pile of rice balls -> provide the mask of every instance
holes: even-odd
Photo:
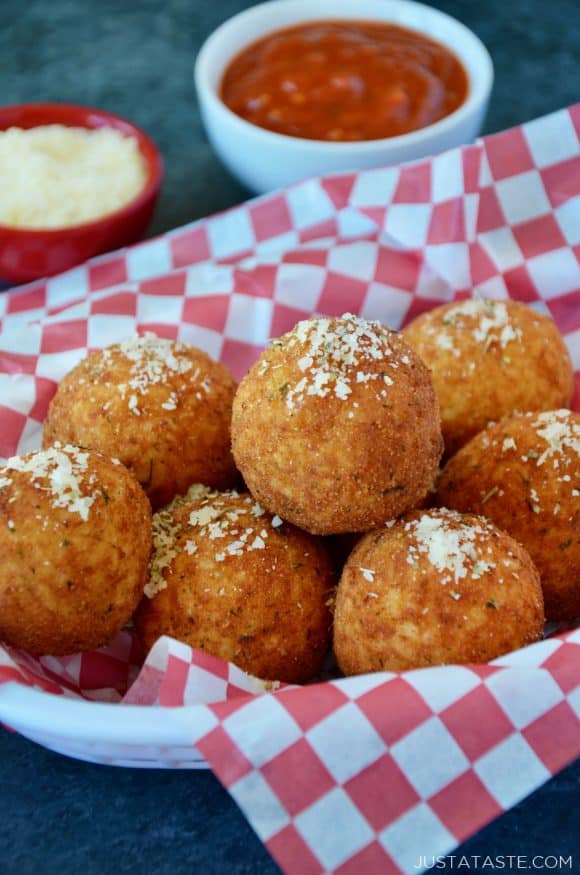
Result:
[[[34,654],[68,654],[103,646],[131,620],[146,650],[166,634],[236,664],[242,669],[264,679],[303,683],[319,675],[332,644],[339,668],[346,674],[487,661],[542,638],[545,620],[564,621],[580,616],[580,415],[570,411],[574,374],[566,348],[551,319],[518,303],[473,298],[438,307],[416,318],[402,333],[349,314],[305,320],[270,345],[237,386],[226,368],[195,348],[148,333],[92,353],[63,379],[50,405],[41,450],[8,460],[0,470],[0,640]]]

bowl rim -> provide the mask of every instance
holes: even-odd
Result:
[[[297,137],[272,131],[249,122],[229,109],[221,98],[217,89],[210,84],[210,67],[208,56],[222,39],[242,23],[254,19],[261,21],[270,10],[296,7],[307,8],[305,3],[294,0],[265,0],[230,17],[211,32],[202,44],[195,59],[193,73],[199,104],[205,99],[213,110],[240,132],[251,133],[273,146],[280,145],[290,146],[305,153],[320,152],[321,147],[334,153],[347,152],[362,154],[403,148],[407,143],[416,145],[453,128],[481,106],[489,99],[494,84],[494,69],[491,55],[482,40],[469,28],[458,19],[439,9],[414,0],[384,0],[385,17],[374,17],[362,10],[350,20],[389,23],[389,10],[412,10],[422,13],[432,20],[438,20],[450,25],[468,41],[476,56],[480,72],[476,81],[460,57],[459,59],[467,75],[469,88],[465,101],[447,116],[429,125],[401,135],[370,140],[348,141],[331,141]],[[357,0],[343,0],[333,15],[326,11],[329,0],[315,5],[322,10],[316,17],[304,17],[303,11],[297,13],[295,21],[273,27],[250,39],[225,59],[221,75],[234,56],[254,41],[267,35],[301,23],[330,20],[349,20],[343,7],[349,5],[354,12],[358,12]],[[438,42],[443,42],[424,29],[404,21],[394,21],[398,25],[425,35]],[[456,55],[458,50],[451,47]]]
[[[18,127],[18,122],[5,127],[5,117],[16,112],[41,116],[45,113],[63,114],[63,119],[47,118],[46,125],[61,124],[67,127],[79,127],[93,130],[99,127],[110,127],[135,138],[142,158],[146,165],[147,178],[144,185],[132,199],[120,207],[97,218],[80,223],[53,228],[33,227],[22,227],[0,223],[0,235],[29,239],[42,237],[48,240],[59,240],[87,234],[104,228],[138,211],[160,192],[164,175],[164,163],[160,149],[146,132],[128,119],[103,109],[87,105],[55,101],[12,104],[0,107],[0,133],[12,127]],[[89,114],[102,119],[103,125],[93,126],[87,124],[82,120]],[[30,125],[30,129],[43,126],[43,122]],[[141,144],[146,144],[149,154],[145,154]]]

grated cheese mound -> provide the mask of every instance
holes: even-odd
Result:
[[[365,383],[369,381],[377,381],[381,397],[387,397],[386,387],[393,385],[393,377],[385,372],[376,373],[377,361],[396,371],[399,363],[410,364],[410,359],[405,355],[401,356],[389,341],[397,335],[377,321],[368,321],[347,312],[339,319],[321,317],[298,322],[292,331],[279,340],[274,342],[274,346],[283,346],[290,350],[298,349],[303,354],[298,361],[298,367],[304,376],[294,385],[283,386],[286,407],[290,412],[308,396],[326,397],[331,394],[342,401],[352,394],[352,383]],[[262,365],[262,373],[270,366],[266,359]],[[365,364],[374,366],[367,371],[363,370]]]
[[[481,538],[486,538],[495,530],[480,516],[478,523],[466,522],[460,513],[441,508],[436,514],[423,514],[420,518],[406,522],[403,527],[410,537],[407,559],[408,564],[416,565],[420,554],[426,557],[430,564],[443,575],[441,579],[442,584],[458,581],[469,576],[476,580],[494,568],[495,564],[484,558],[481,546]]]
[[[116,210],[133,200],[144,186],[146,179],[145,169],[136,138],[125,136],[111,127],[95,129],[77,128],[54,124],[25,130],[14,127],[0,133],[0,224],[24,228],[54,228],[69,227],[99,218]]]
[[[131,413],[137,416],[141,415],[139,404],[139,396],[146,396],[151,386],[155,385],[164,386],[172,376],[188,374],[188,380],[199,390],[196,397],[201,398],[201,392],[208,395],[212,388],[210,379],[207,374],[201,379],[200,368],[195,368],[188,355],[191,348],[182,343],[159,337],[152,332],[147,332],[143,335],[135,335],[119,343],[101,350],[104,366],[112,366],[115,355],[120,355],[131,363],[129,380],[117,387],[124,400],[128,395],[128,406]],[[167,399],[160,406],[167,410],[176,410],[179,400],[175,391],[168,387]]]
[[[20,472],[28,474],[35,487],[50,494],[53,507],[65,509],[80,516],[83,521],[88,520],[90,509],[95,499],[99,494],[99,490],[87,491],[87,487],[92,485],[91,479],[94,483],[94,475],[87,477],[89,454],[75,447],[68,445],[63,447],[57,442],[53,447],[35,452],[25,457],[16,456],[8,459],[4,464],[0,478],[0,490],[14,482],[8,475],[10,471]]]
[[[462,301],[445,312],[442,321],[445,326],[453,326],[460,330],[472,330],[474,339],[483,345],[486,350],[495,342],[504,350],[510,342],[521,340],[522,332],[519,327],[515,327],[510,319],[506,304],[502,301],[475,297]],[[445,339],[437,344],[443,348],[448,349],[453,349],[451,337],[445,333]]]

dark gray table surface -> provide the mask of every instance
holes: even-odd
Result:
[[[55,99],[99,106],[128,117],[149,131],[163,150],[167,179],[151,235],[241,202],[248,194],[223,170],[204,138],[193,94],[192,69],[195,52],[205,37],[223,20],[251,4],[235,0],[134,0],[0,0],[0,104]],[[209,773],[141,771],[94,766],[60,757],[0,729],[0,872],[4,875],[77,875],[193,873],[273,873],[278,871],[225,791]],[[577,0],[440,0],[436,5],[459,18],[483,39],[494,58],[496,82],[485,131],[499,130],[580,100],[580,6]],[[580,765],[574,765],[460,847],[456,855],[576,855],[574,870],[580,871],[579,817]]]

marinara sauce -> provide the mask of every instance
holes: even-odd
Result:
[[[221,82],[221,99],[235,113],[255,125],[283,134],[302,138],[332,141],[358,141],[392,137],[422,128],[450,114],[464,102],[468,89],[467,75],[461,63],[449,49],[419,33],[391,24],[349,20],[311,22],[272,33],[247,47],[228,66]]]

